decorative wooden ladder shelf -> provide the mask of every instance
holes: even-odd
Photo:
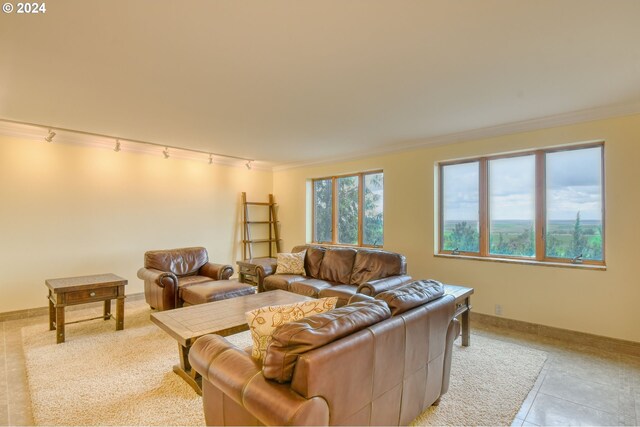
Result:
[[[242,192],[243,214],[243,260],[253,259],[253,244],[262,243],[267,243],[269,248],[267,257],[271,258],[274,256],[273,245],[275,243],[276,249],[276,253],[280,252],[280,242],[278,222],[273,194],[269,194],[269,202],[247,202],[246,193]],[[269,208],[269,221],[250,221],[249,216],[249,206],[263,206]],[[268,239],[251,239],[251,226],[256,224],[269,224],[269,235]]]

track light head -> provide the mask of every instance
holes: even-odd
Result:
[[[171,156],[169,156],[168,147],[166,147],[163,151],[162,153],[165,159],[167,159]]]
[[[248,160],[246,163],[246,168],[249,170],[253,169],[252,168],[252,160]]]
[[[52,142],[54,137],[56,136],[56,133],[49,129],[49,133],[48,134],[44,139],[48,142]]]
[[[114,146],[114,151],[117,152],[121,151],[121,144],[119,140],[116,140],[115,147]]]
[[[211,154],[209,154],[209,158],[208,162],[210,165],[213,164],[213,155]]]

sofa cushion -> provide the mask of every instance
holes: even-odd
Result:
[[[317,278],[319,279],[342,284],[351,284],[350,280],[356,254],[356,250],[352,248],[328,248],[325,253],[319,271]]]
[[[385,301],[388,305],[391,311],[392,315],[399,315],[413,308],[444,296],[444,286],[440,282],[433,280],[418,280],[391,290],[380,293],[374,298]]]
[[[363,249],[359,249],[356,254],[350,283],[357,285],[365,283],[371,280],[382,279],[391,276],[406,274],[406,258],[402,255],[395,253],[381,250]]]
[[[269,306],[253,310],[246,313],[247,324],[249,325],[253,345],[251,353],[252,357],[262,360],[264,355],[271,338],[273,331],[279,326],[292,321],[314,314],[323,313],[334,308],[338,298],[324,298],[285,305]]]
[[[339,307],[347,304],[350,298],[355,294],[357,290],[357,286],[353,285],[336,285],[322,289],[319,293],[319,297],[338,297],[339,301],[338,305]]]
[[[285,324],[277,328],[273,333],[271,342],[267,349],[263,365],[263,373],[266,378],[282,383],[291,381],[295,365],[300,355],[354,333],[390,317],[390,311],[385,302],[376,300],[369,302],[360,302]]]
[[[275,274],[289,274],[306,275],[304,264],[306,251],[291,253],[277,253],[277,265],[276,269]]]
[[[196,274],[201,267],[208,262],[208,255],[205,247],[194,247],[190,248],[183,248],[167,250],[146,251],[145,256],[144,267],[167,272],[172,272],[178,276],[191,275]]]
[[[201,283],[204,283],[212,281],[212,278],[207,276],[194,275],[188,276],[178,277],[178,287],[180,288],[187,287]]]
[[[289,291],[294,293],[311,297],[318,298],[321,290],[332,287],[332,283],[316,279],[308,279],[292,283],[289,286]]]
[[[200,304],[248,295],[255,293],[255,286],[244,284],[236,280],[210,280],[210,281],[185,287],[181,289],[181,297],[184,302],[189,305],[193,305]]]
[[[308,276],[314,278],[318,278],[319,270],[327,248],[321,246],[305,245],[301,245],[293,248],[291,252],[300,252],[304,250],[306,251],[305,262],[305,269]]]
[[[263,286],[265,290],[274,290],[279,289],[287,291],[289,290],[290,283],[301,281],[306,279],[306,277],[301,275],[287,275],[284,274],[280,275],[273,275],[265,277],[263,282]]]

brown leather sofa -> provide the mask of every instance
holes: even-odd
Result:
[[[211,425],[407,425],[432,404],[436,404],[448,388],[451,365],[452,345],[460,330],[458,323],[453,317],[455,308],[454,296],[444,295],[442,285],[419,281],[380,294],[375,298],[359,295],[354,298],[361,300],[333,310],[279,326],[274,333],[263,363],[251,357],[250,353],[237,347],[219,335],[207,335],[198,339],[190,350],[189,362],[203,377],[203,401],[206,424]]]
[[[322,297],[339,297],[338,306],[346,304],[350,297],[357,293],[374,296],[381,292],[401,285],[411,281],[411,277],[406,274],[406,259],[403,255],[387,251],[374,249],[309,245],[301,245],[293,248],[291,252],[300,252],[306,249],[305,262],[306,275],[273,274],[276,270],[276,264],[272,265],[266,271],[264,265],[258,273],[263,275],[258,291],[266,291],[280,289],[315,298]]]
[[[144,267],[138,270],[137,276],[144,281],[145,297],[147,303],[154,309],[163,310],[171,309],[183,306],[182,293],[184,289],[191,286],[213,281],[226,280],[233,274],[233,269],[230,265],[210,263],[206,249],[202,247],[192,247],[167,250],[155,250],[146,252],[144,256]]]

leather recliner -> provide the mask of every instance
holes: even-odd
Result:
[[[221,280],[227,280],[235,272],[230,265],[213,263],[209,262],[207,250],[203,247],[192,247],[175,249],[147,251],[144,256],[144,267],[138,270],[137,276],[144,281],[145,297],[147,303],[153,308],[161,311],[181,307],[183,302],[181,296],[182,290],[192,285]]]
[[[375,298],[358,295],[346,306],[279,326],[273,333],[263,364],[219,335],[206,335],[198,339],[192,347],[189,356],[190,364],[202,375],[204,413],[207,425],[407,425],[428,407],[439,402],[441,396],[448,390],[453,342],[460,332],[459,324],[453,317],[455,309],[454,296],[445,295],[441,285],[424,282],[415,282],[380,294]]]
[[[402,254],[376,249],[326,246],[314,245],[301,245],[293,248],[291,252],[299,252],[306,250],[305,260],[304,264],[306,275],[274,274],[276,267],[258,269],[259,280],[259,291],[266,291],[279,289],[315,298],[324,297],[339,297],[338,306],[342,306],[356,293],[374,296],[383,291],[400,286],[411,281],[411,277],[407,275],[406,258]]]

